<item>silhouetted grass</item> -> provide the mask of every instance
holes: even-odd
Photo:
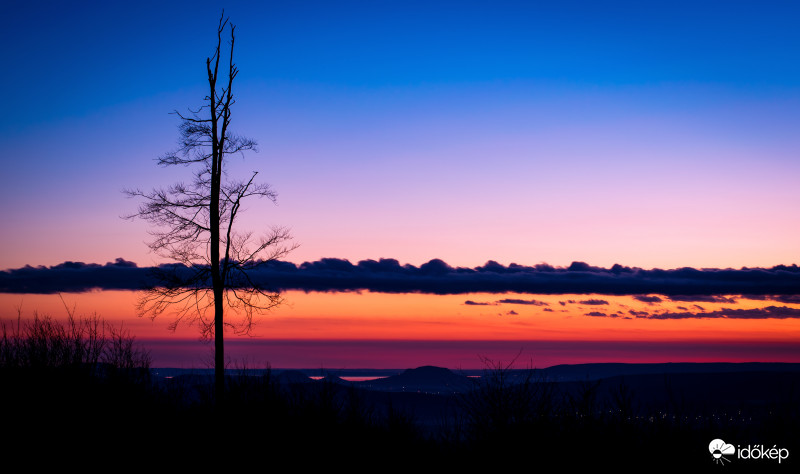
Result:
[[[135,339],[126,332],[107,323],[97,315],[76,317],[74,311],[67,308],[68,316],[65,322],[57,321],[48,316],[40,316],[36,312],[31,320],[23,319],[20,310],[16,322],[1,322],[0,327],[2,334],[0,341],[0,369],[7,370],[24,369],[28,371],[62,369],[68,369],[84,372],[90,376],[106,375],[119,375],[123,372],[136,372],[148,374],[151,362],[149,352],[135,344]]]

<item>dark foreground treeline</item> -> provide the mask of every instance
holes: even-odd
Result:
[[[202,374],[160,379],[151,374],[149,356],[131,337],[104,324],[97,318],[71,319],[63,325],[44,317],[3,327],[0,342],[0,402],[5,452],[38,463],[49,461],[70,465],[143,466],[208,467],[208,463],[224,460],[228,464],[305,467],[346,465],[349,470],[423,469],[430,468],[504,468],[522,464],[527,471],[612,466],[641,469],[687,468],[762,471],[774,469],[790,472],[800,451],[800,379],[796,373],[743,374],[739,388],[775,383],[775,397],[724,395],[737,389],[731,378],[712,374],[691,374],[697,379],[674,377],[662,390],[663,376],[562,383],[542,381],[531,371],[522,377],[507,366],[489,362],[484,376],[476,380],[473,389],[451,394],[395,393],[367,390],[330,379],[312,382],[297,380],[270,371],[230,370],[224,408],[216,405],[211,378]],[[717,437],[733,444],[787,447],[791,456],[783,460],[743,460],[731,455],[723,467],[715,463],[707,445]],[[648,388],[662,397],[641,396]],[[692,386],[707,394],[692,393]]]

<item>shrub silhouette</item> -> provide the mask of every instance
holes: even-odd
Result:
[[[133,441],[137,435],[127,427],[134,426],[151,414],[150,353],[140,347],[129,333],[107,323],[97,315],[77,317],[69,310],[67,319],[61,321],[35,313],[32,319],[23,319],[19,310],[17,321],[0,323],[0,379],[4,388],[0,393],[0,406],[4,407],[3,427],[6,434],[14,437],[8,446],[9,451],[22,453],[34,447],[29,441],[46,437],[39,449],[47,448],[49,455],[56,457],[69,455],[84,443],[91,443],[101,451],[111,453],[114,446]]]
[[[516,444],[541,428],[543,423],[551,417],[554,409],[552,385],[541,379],[532,368],[520,372],[512,369],[515,359],[506,364],[484,359],[485,369],[483,374],[476,383],[476,387],[460,396],[458,400],[463,415],[463,436],[466,442],[473,444],[505,446]]]
[[[100,376],[106,374],[126,372],[139,376],[150,369],[151,357],[148,351],[137,345],[134,337],[127,332],[105,322],[97,315],[76,318],[73,311],[69,311],[67,320],[63,322],[56,321],[49,316],[40,316],[35,312],[32,320],[23,320],[20,312],[16,324],[4,322],[0,326],[2,333],[0,340],[0,368],[4,370],[18,369],[39,370],[70,369],[83,372],[91,376]]]

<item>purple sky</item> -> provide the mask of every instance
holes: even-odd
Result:
[[[416,265],[437,257],[453,265],[477,266],[491,259],[504,263],[569,265],[574,260],[607,267],[615,263],[645,268],[770,266],[797,262],[800,200],[800,67],[794,59],[800,46],[797,5],[785,2],[665,3],[612,2],[601,9],[588,2],[565,2],[549,8],[508,1],[496,4],[385,2],[267,4],[257,7],[235,2],[225,10],[237,27],[238,100],[234,114],[234,130],[258,140],[261,152],[234,164],[231,172],[257,170],[279,193],[279,204],[252,203],[242,224],[255,230],[275,224],[291,227],[300,247],[289,260],[392,258]],[[1,17],[6,71],[0,79],[8,113],[0,119],[3,171],[0,268],[56,264],[68,260],[104,263],[120,256],[146,266],[158,260],[145,247],[147,223],[119,220],[137,206],[120,192],[125,187],[152,188],[188,176],[186,170],[159,169],[153,159],[175,147],[177,120],[168,112],[199,106],[204,94],[204,60],[212,51],[220,6],[212,2],[59,5],[6,2]]]

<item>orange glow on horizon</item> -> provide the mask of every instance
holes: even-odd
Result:
[[[251,336],[226,333],[226,355],[268,362],[274,367],[408,367],[427,365],[481,368],[479,354],[510,361],[524,350],[540,367],[562,363],[607,362],[665,362],[740,361],[800,362],[800,318],[741,319],[721,318],[655,319],[635,317],[652,314],[717,311],[725,308],[741,310],[759,309],[773,305],[799,309],[800,305],[737,298],[719,302],[676,302],[664,297],[652,304],[636,300],[633,296],[484,294],[448,295],[360,293],[317,293],[287,292],[286,304],[259,318]],[[0,294],[0,320],[14,323],[19,306],[23,319],[46,315],[62,320],[67,318],[65,303],[77,316],[97,314],[110,323],[126,330],[153,351],[156,366],[199,367],[209,360],[213,346],[199,343],[199,328],[183,324],[174,333],[167,329],[173,318],[165,314],[153,320],[135,315],[136,293],[125,291],[99,291],[76,294],[54,295],[22,295]],[[599,312],[606,316],[588,316]]]
[[[316,293],[288,292],[285,296],[286,304],[258,318],[255,328],[250,335],[225,334],[233,338],[300,339],[309,340],[566,340],[607,341],[718,340],[751,340],[800,341],[800,318],[775,319],[691,318],[683,319],[650,319],[634,315],[661,313],[708,312],[725,309],[754,309],[774,305],[796,308],[800,305],[760,301],[741,298],[734,302],[674,302],[663,296],[657,304],[638,302],[631,296],[482,294],[450,295],[359,293]],[[138,337],[152,339],[198,338],[198,328],[183,324],[174,333],[166,329],[173,318],[167,313],[152,320],[135,314],[136,293],[125,291],[99,291],[76,294],[54,295],[0,295],[2,320],[15,320],[20,306],[22,318],[31,318],[35,313],[62,319],[68,314],[65,304],[78,315],[98,314],[109,323],[122,325]],[[501,303],[502,300],[521,300],[538,304]],[[601,313],[606,316],[589,316],[593,313]]]

